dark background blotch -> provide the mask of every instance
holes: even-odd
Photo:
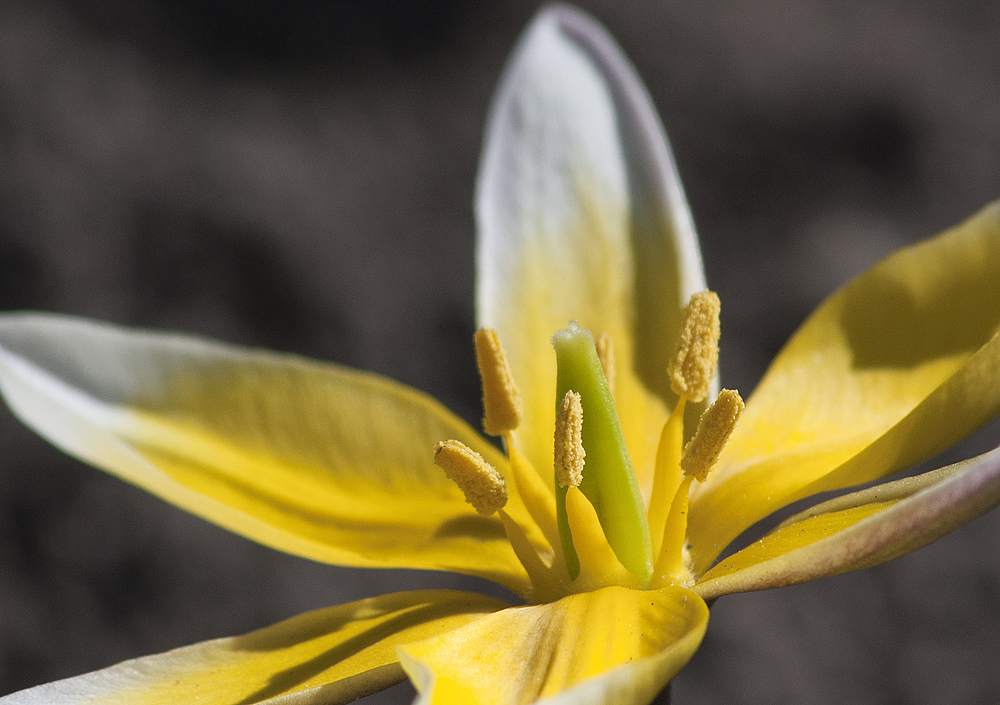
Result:
[[[433,393],[471,422],[479,423],[478,389],[472,353],[473,184],[483,122],[503,61],[538,4],[524,0],[324,2],[149,0],[6,0],[0,11],[0,309],[39,308],[285,350],[374,370]],[[788,335],[824,296],[888,252],[952,226],[1000,194],[1000,57],[994,45],[1000,5],[990,2],[770,0],[749,5],[720,0],[691,4],[589,0],[582,4],[606,24],[635,63],[667,125],[703,243],[708,278],[723,300],[723,373],[726,383],[748,393]],[[241,633],[311,608],[396,589],[457,584],[446,576],[337,569],[283,556],[221,531],[57,453],[2,411],[0,422],[0,693],[203,639]],[[794,588],[719,600],[703,648],[674,684],[677,703],[979,703],[1000,700],[1000,680],[991,658],[1000,643],[998,519],[988,516],[918,554],[873,570]],[[941,463],[996,446],[996,423]],[[407,702],[405,685],[381,697],[380,702]]]
[[[290,0],[216,0],[209,2],[186,0],[135,3],[126,1],[68,0],[64,5],[90,30],[105,41],[130,43],[145,51],[152,51],[179,61],[196,60],[208,66],[230,72],[270,70],[297,71],[308,65],[326,67],[364,62],[372,53],[382,54],[404,63],[446,47],[455,37],[461,21],[491,1],[468,2],[461,0],[429,0],[417,3],[400,0]]]

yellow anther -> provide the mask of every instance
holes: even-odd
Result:
[[[681,395],[694,402],[702,401],[708,394],[718,363],[720,328],[720,302],[718,296],[710,290],[694,294],[685,308],[681,334],[677,352],[668,368],[672,389],[676,394]]]
[[[488,516],[505,506],[507,502],[506,485],[503,476],[480,455],[464,444],[456,440],[440,441],[434,449],[434,462],[443,469],[448,478],[455,482],[465,495],[466,499],[480,514]]]
[[[694,435],[685,447],[680,462],[681,467],[686,475],[695,477],[700,481],[704,481],[708,472],[714,464],[727,443],[744,409],[744,402],[737,391],[724,389],[703,414]]]
[[[582,440],[582,428],[583,412],[580,394],[569,389],[565,395],[557,411],[556,421],[554,454],[555,476],[560,487],[578,487],[582,479],[586,455]]]
[[[517,428],[521,421],[523,405],[520,393],[515,383],[505,354],[496,331],[488,328],[480,328],[474,335],[477,364],[482,382],[484,414],[483,426],[486,433],[496,436],[502,435]]]
[[[615,379],[615,360],[612,340],[609,334],[603,332],[596,341],[596,348],[598,357],[608,383],[609,390],[614,394]]]

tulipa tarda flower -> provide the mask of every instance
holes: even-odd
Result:
[[[708,623],[708,601],[730,593],[777,587],[874,565],[914,550],[981,514],[1000,501],[1000,451],[824,502],[787,520],[749,547],[718,559],[742,531],[781,507],[817,493],[865,484],[906,469],[948,447],[996,416],[1000,407],[1000,208],[996,204],[938,237],[894,254],[826,300],[787,343],[745,405],[737,392],[717,389],[720,299],[707,291],[692,223],[661,126],[633,69],[603,29],[576,10],[551,6],[534,19],[506,68],[489,117],[477,191],[477,359],[482,377],[485,431],[500,438],[502,450],[427,396],[389,380],[327,364],[168,334],[132,331],[63,316],[19,312],[0,316],[0,388],[15,414],[60,448],[226,528],[282,551],[339,565],[444,570],[488,578],[522,596],[517,606],[468,592],[437,590],[395,593],[313,612],[243,636],[206,642],[9,695],[2,703],[339,703],[411,678],[423,703],[649,703],[697,650]]]

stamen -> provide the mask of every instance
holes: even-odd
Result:
[[[500,509],[498,513],[504,525],[506,535],[518,559],[527,572],[532,584],[532,600],[537,603],[550,602],[564,595],[565,591],[562,587],[553,570],[546,566],[539,556],[536,549],[531,543],[522,527],[508,515],[506,511]]]
[[[440,441],[434,449],[434,462],[444,470],[449,479],[456,483],[465,495],[467,501],[482,515],[489,516],[506,505],[507,501],[506,485],[503,476],[480,455],[467,446],[456,440]]]
[[[520,393],[515,383],[505,354],[496,331],[488,328],[480,328],[475,334],[476,359],[482,382],[484,415],[483,426],[487,434],[498,436],[517,428],[521,421],[523,405]]]
[[[569,389],[565,394],[557,412],[556,421],[554,455],[555,476],[560,487],[578,487],[582,480],[586,453],[582,442],[583,413],[581,395]]]
[[[684,310],[682,330],[677,352],[668,367],[672,390],[694,402],[702,401],[708,394],[718,363],[720,328],[720,302],[718,296],[710,290],[694,294]]]
[[[694,435],[684,449],[680,464],[686,476],[695,476],[699,481],[704,481],[709,471],[726,445],[744,409],[744,402],[737,391],[724,389],[716,400],[703,414]]]
[[[549,543],[554,565],[562,560],[561,542],[557,522],[555,498],[551,490],[529,461],[519,452],[508,433],[507,444],[511,469],[517,491],[527,510]]]
[[[686,399],[682,395],[677,405],[662,429],[656,456],[653,481],[647,513],[654,557],[659,555],[665,525],[673,501],[684,475],[679,465],[683,447],[684,412]]]
[[[609,544],[594,507],[578,487],[569,487],[566,494],[566,505],[567,519],[575,548],[580,562],[580,571],[573,583],[573,589],[585,591],[612,585],[620,585],[628,587],[641,587],[641,580],[623,566]]]
[[[596,348],[598,357],[608,383],[609,390],[613,396],[614,394],[616,371],[613,344],[610,334],[602,333],[596,341]]]
[[[686,568],[684,560],[690,485],[694,479],[690,476],[685,476],[675,494],[668,517],[664,523],[662,536],[650,588],[656,589],[665,585],[685,585],[691,576]]]

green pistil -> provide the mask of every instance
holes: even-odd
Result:
[[[560,403],[567,391],[572,390],[580,394],[583,410],[582,440],[586,455],[581,490],[594,506],[609,544],[622,565],[645,583],[652,574],[652,551],[646,514],[611,393],[597,354],[592,333],[571,322],[568,328],[558,332],[552,338],[558,364],[556,404]],[[579,560],[574,549],[565,512],[565,488],[557,488],[557,516],[562,544],[571,576],[575,578],[579,571]]]

